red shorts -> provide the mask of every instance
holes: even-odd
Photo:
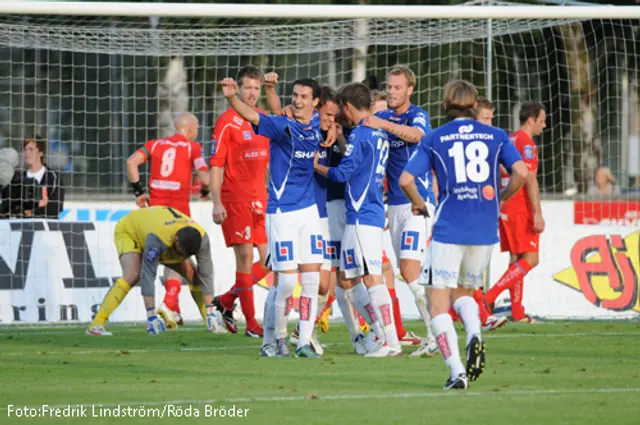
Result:
[[[163,206],[175,209],[176,210],[189,217],[190,217],[190,207],[189,200],[179,202],[175,200],[170,200],[159,198],[155,198],[151,197],[148,202],[149,206]]]
[[[526,252],[539,252],[539,234],[533,231],[533,218],[530,214],[524,213],[516,213],[502,214],[499,223],[500,239],[501,251],[513,254],[522,254]]]
[[[266,202],[228,202],[224,204],[227,212],[227,217],[221,226],[227,247],[244,244],[253,244],[254,246],[267,244],[267,239],[265,223]]]

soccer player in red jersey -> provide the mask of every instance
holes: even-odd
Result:
[[[179,115],[173,123],[177,133],[169,137],[148,141],[128,158],[127,163],[128,176],[136,198],[136,204],[141,208],[148,206],[165,206],[173,208],[190,217],[190,201],[193,173],[196,169],[202,186],[201,193],[203,197],[208,196],[209,178],[208,168],[202,156],[202,146],[192,140],[197,137],[199,124],[198,120],[193,114],[185,112]],[[177,273],[165,267],[164,276],[164,282],[166,291],[163,303],[158,309],[158,313],[163,317],[168,328],[175,328],[177,324],[182,324],[178,299],[182,284],[182,277]],[[150,160],[151,166],[149,182],[150,197],[145,194],[140,181],[139,166]],[[191,287],[192,295],[199,300],[199,288]]]
[[[538,151],[532,137],[540,135],[545,127],[546,113],[543,106],[535,102],[526,102],[521,107],[519,115],[521,126],[520,130],[511,135],[512,141],[522,156],[529,170],[528,179],[524,187],[502,206],[500,213],[501,219],[499,223],[501,250],[510,253],[510,265],[508,269],[493,287],[485,294],[485,302],[491,312],[495,301],[501,292],[508,288],[510,294],[513,320],[528,323],[534,322],[525,312],[522,304],[523,296],[523,280],[525,275],[539,263],[539,235],[544,231],[545,225],[541,209],[539,187],[537,179]],[[503,175],[503,186],[508,180],[508,176]]]
[[[246,336],[259,338],[263,336],[263,329],[255,318],[253,286],[269,272],[265,265],[267,246],[267,238],[265,226],[265,214],[268,198],[265,184],[269,158],[269,139],[256,135],[250,122],[244,120],[233,108],[229,108],[218,120],[215,126],[210,159],[214,223],[221,225],[227,247],[233,247],[236,260],[236,283],[227,293],[214,298],[214,304],[221,313],[228,330],[233,333],[237,333],[237,325],[233,316],[233,306],[236,298],[240,298],[240,305],[246,320]],[[263,82],[262,71],[252,66],[241,68],[237,77],[240,100],[260,112],[256,107]],[[254,264],[254,246],[259,250],[260,260]]]

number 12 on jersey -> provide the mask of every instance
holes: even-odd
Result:
[[[481,183],[486,182],[490,174],[490,168],[488,162],[489,149],[485,143],[479,141],[475,141],[468,144],[465,149],[463,142],[455,142],[452,147],[448,150],[449,156],[454,159],[455,174],[457,183],[465,183],[469,180],[475,183]]]

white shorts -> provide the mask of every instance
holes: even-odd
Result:
[[[383,229],[378,227],[363,225],[351,225],[347,224],[342,241],[342,257],[343,261],[342,268],[347,279],[351,279],[366,275],[382,275]]]
[[[266,214],[266,225],[268,240],[268,263],[274,271],[297,270],[299,264],[322,264],[324,256],[324,246],[320,221],[316,204],[304,209],[282,213]]]
[[[330,240],[329,231],[329,221],[327,217],[323,218],[320,218],[320,224],[321,232],[323,240],[323,260],[321,269],[327,271],[332,271],[332,262],[331,258],[328,247],[329,249],[328,241]]]
[[[346,208],[344,200],[337,199],[328,202],[327,207],[329,238],[327,245],[327,251],[332,263],[332,267],[341,268],[341,243],[345,232],[346,222]]]
[[[493,250],[494,245],[459,245],[443,243],[432,241],[430,248],[432,262],[431,267],[430,286],[434,288],[443,289],[447,288],[454,289],[460,285],[470,289],[477,289],[482,287],[484,283],[485,271],[488,267]],[[428,278],[429,269],[423,275],[421,283],[429,285]]]
[[[435,207],[428,202],[426,203],[429,213],[429,217],[418,216],[414,215],[411,209],[411,204],[395,205],[388,206],[389,230],[393,248],[398,264],[401,259],[418,260],[422,264],[427,255],[426,250],[427,245],[431,232]]]

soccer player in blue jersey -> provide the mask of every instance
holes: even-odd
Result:
[[[342,113],[351,126],[355,127],[349,135],[344,156],[337,167],[329,167],[319,164],[316,159],[315,168],[317,172],[336,182],[345,182],[346,225],[344,235],[341,242],[342,272],[341,285],[345,288],[352,288],[353,301],[359,312],[373,329],[380,341],[376,346],[369,350],[365,356],[372,357],[397,356],[403,354],[398,340],[394,323],[391,299],[382,279],[382,263],[383,231],[385,224],[385,212],[382,193],[384,177],[389,153],[389,146],[386,132],[369,128],[362,125],[362,121],[371,114],[372,99],[371,90],[363,83],[352,83],[343,87],[338,94],[338,101]]]
[[[261,355],[288,357],[289,353],[287,345],[287,324],[291,296],[298,282],[298,272],[300,272],[302,289],[300,297],[300,336],[296,353],[297,357],[315,358],[321,356],[312,349],[310,342],[315,323],[321,264],[324,256],[324,247],[315,195],[314,170],[313,166],[315,155],[321,143],[320,124],[316,108],[319,100],[320,85],[312,79],[301,79],[294,82],[292,97],[292,107],[293,119],[283,116],[267,116],[259,113],[242,102],[236,95],[238,88],[234,79],[226,78],[222,82],[223,93],[230,105],[246,120],[252,123],[257,134],[270,138],[270,175],[266,225],[268,237],[268,252],[269,264],[277,276],[278,285],[274,295],[272,290],[267,298],[264,337]],[[275,336],[272,328],[275,319]]]
[[[498,222],[500,203],[507,200],[519,190],[527,179],[527,167],[505,131],[476,122],[477,90],[467,81],[454,81],[444,87],[443,102],[449,122],[429,133],[408,163],[400,179],[400,185],[412,203],[411,207],[414,214],[425,214],[428,208],[415,183],[415,179],[431,169],[435,170],[439,192],[438,206],[435,215],[431,246],[431,271],[422,277],[430,292],[431,325],[443,357],[450,370],[450,376],[443,389],[464,389],[483,372],[485,360],[485,348],[481,335],[481,325],[477,306],[472,293],[483,284],[484,274],[494,246],[498,241]],[[467,365],[465,369],[460,358],[457,336],[452,319],[448,312],[452,298],[454,307],[465,325]],[[500,164],[513,174],[510,183],[499,193]]]
[[[424,289],[418,282],[426,255],[426,249],[432,225],[433,212],[435,208],[435,197],[431,183],[433,178],[430,169],[416,179],[420,182],[418,189],[430,212],[429,217],[414,216],[411,211],[411,204],[400,188],[399,181],[402,172],[408,160],[430,129],[430,118],[425,110],[411,103],[410,99],[416,86],[416,76],[410,68],[405,66],[397,66],[389,71],[386,79],[388,108],[365,120],[364,125],[385,130],[389,135],[390,149],[387,169],[388,187],[388,210],[390,235],[401,276],[407,283],[415,297],[417,307],[424,321],[427,332],[426,345],[411,354],[416,356],[425,355],[431,356],[437,352],[437,347],[430,328],[430,318],[427,307],[427,300]]]

